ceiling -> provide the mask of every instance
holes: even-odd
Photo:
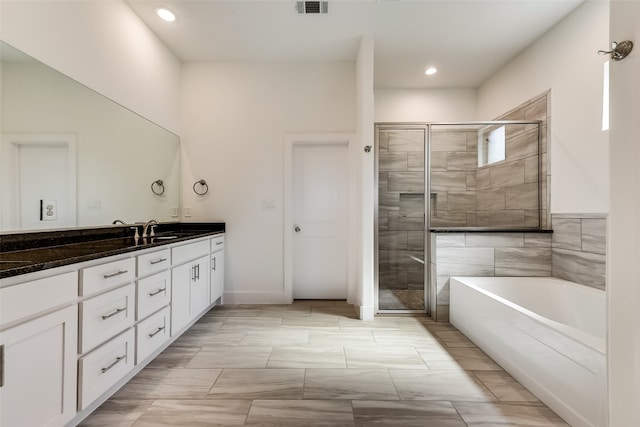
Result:
[[[374,39],[374,83],[376,88],[475,88],[516,55],[577,7],[582,0],[330,0],[328,15],[299,15],[295,10],[295,0],[125,0],[129,5],[182,62],[204,61],[259,62],[290,61],[352,61],[356,58],[361,35],[370,34]],[[164,22],[155,15],[155,9],[161,6],[170,9],[179,17],[175,23]],[[432,76],[424,76],[424,69],[433,65],[440,71]]]

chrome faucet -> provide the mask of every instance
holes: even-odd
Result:
[[[143,232],[142,237],[145,238],[150,237],[154,237],[155,235],[153,227],[159,225],[158,221],[154,219],[152,219],[145,224],[143,228]],[[151,231],[149,235],[148,236],[147,232],[150,226],[151,227]]]
[[[121,219],[117,219],[112,222],[112,225],[115,225],[119,223],[125,225],[127,224],[122,220]]]

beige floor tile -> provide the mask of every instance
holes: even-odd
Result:
[[[346,368],[345,356],[343,347],[329,347],[298,346],[294,347],[274,347],[267,364],[268,368]]]
[[[174,345],[182,347],[218,347],[222,345],[232,346],[239,345],[242,340],[246,335],[246,331],[238,330],[225,330],[217,329],[215,333],[204,333],[196,331],[195,332],[187,331],[175,341]]]
[[[308,317],[287,317],[282,320],[282,328],[297,328],[310,329],[333,330],[338,331],[340,328],[337,316],[323,317],[315,317],[312,316]]]
[[[345,347],[345,351],[347,358],[347,368],[370,368],[393,369],[427,369],[427,366],[414,348],[408,347]]]
[[[564,421],[548,408],[543,406],[523,405],[498,403],[491,404],[468,402],[454,402],[454,405],[468,426],[472,427],[477,426],[498,426],[502,425],[515,426],[524,426],[531,427],[538,426],[542,427],[563,426],[569,426]]]
[[[503,369],[480,349],[473,347],[453,347],[445,349],[435,346],[418,348],[417,350],[424,360],[430,369],[454,369],[477,370],[491,370],[500,371]]]
[[[401,331],[403,332],[391,331],[372,331],[377,345],[381,346],[402,347],[427,347],[438,343],[438,340],[431,335],[428,331],[424,332],[416,331],[409,332]]]
[[[186,399],[204,398],[218,377],[222,370],[220,369],[197,369],[175,368],[173,369],[144,369],[133,378],[113,396],[116,399]]]
[[[175,343],[166,349],[147,365],[147,368],[179,368],[186,367],[193,357],[197,354],[200,349],[199,347],[180,347]]]
[[[82,427],[130,427],[147,409],[152,404],[153,400],[118,400],[110,399],[104,403],[78,426]]]
[[[431,400],[452,401],[456,400],[465,401],[495,401],[496,399],[486,387],[470,372],[458,370],[391,370],[390,374],[399,393],[401,400]]]
[[[157,400],[153,402],[142,416],[134,423],[133,427],[179,427],[186,427],[222,426],[237,425],[244,425],[252,401],[209,400]]]
[[[340,330],[336,331],[314,330],[309,330],[309,346],[321,346],[325,347],[336,346],[375,346],[376,342],[371,331],[359,331],[355,330],[351,331],[344,331]]]
[[[190,368],[265,368],[271,352],[271,347],[253,346],[231,347],[222,347],[210,347],[202,348],[193,358],[186,367]]]
[[[354,330],[352,329],[361,330],[393,330],[397,331],[401,330],[400,325],[392,318],[375,318],[371,321],[362,321],[358,319],[340,319],[338,320],[340,327],[340,329],[345,330]]]
[[[275,330],[252,330],[247,332],[244,338],[240,341],[240,345],[259,346],[286,346],[301,345],[306,346],[309,341],[309,330],[305,329],[277,329]]]
[[[310,317],[332,317],[338,319],[358,319],[356,311],[354,310],[352,306],[337,306],[333,307],[327,306],[320,306],[316,307],[312,307]]]
[[[330,300],[294,300],[293,306],[316,307],[334,307],[338,305],[338,302],[342,302],[344,301]]]
[[[503,371],[475,371],[474,373],[482,382],[500,401],[509,402],[539,402],[538,399],[508,373]]]
[[[255,400],[252,405],[247,418],[247,425],[282,426],[328,426],[337,427],[354,425],[351,401],[335,400]]]
[[[209,398],[218,399],[302,399],[305,374],[305,369],[225,369],[209,392]]]
[[[435,330],[434,332],[437,337],[444,342],[447,347],[476,347],[474,343],[465,336],[461,332],[453,330]]]
[[[388,371],[384,369],[308,369],[305,376],[304,399],[312,399],[327,400],[331,399],[368,400],[398,400],[399,398]]]
[[[220,331],[237,330],[245,332],[252,329],[271,329],[280,327],[282,323],[282,319],[275,318],[259,317],[231,317],[225,320],[225,321],[220,327]]]
[[[353,401],[353,409],[356,426],[391,426],[414,427],[466,427],[465,423],[450,402],[380,401]]]

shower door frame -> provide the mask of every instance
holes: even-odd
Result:
[[[374,300],[375,314],[424,314],[429,315],[431,311],[431,284],[430,277],[431,269],[430,262],[431,256],[430,231],[430,194],[428,198],[430,190],[430,124],[415,122],[375,122],[374,127],[374,203],[375,208],[374,217],[374,263],[375,267],[374,276]],[[424,154],[425,158],[424,173],[424,193],[425,205],[423,226],[424,262],[424,309],[419,310],[405,309],[380,309],[379,303],[379,208],[379,134],[380,129],[387,130],[424,130]]]

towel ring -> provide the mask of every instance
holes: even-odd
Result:
[[[193,190],[196,194],[201,196],[207,194],[209,189],[208,185],[204,179],[200,179],[202,180],[196,181],[193,185]],[[201,192],[195,189],[198,184],[202,187],[203,187],[203,191]]]
[[[163,194],[164,194],[165,190],[163,180],[159,179],[151,183],[151,190],[154,194],[159,196]]]

